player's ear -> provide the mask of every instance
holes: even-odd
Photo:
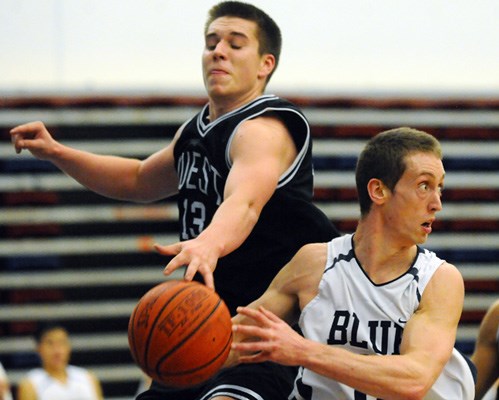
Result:
[[[387,197],[389,190],[380,179],[371,178],[367,185],[367,189],[370,197],[373,203],[379,205],[384,203]]]
[[[260,64],[259,77],[267,79],[267,77],[271,74],[275,67],[275,59],[274,55],[273,55],[269,53],[262,55]]]

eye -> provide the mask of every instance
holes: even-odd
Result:
[[[230,41],[230,45],[232,49],[241,49],[243,46],[242,39],[237,37]]]
[[[419,184],[418,188],[422,191],[427,192],[430,188],[429,184],[427,182],[423,182]]]
[[[205,39],[205,45],[206,49],[210,50],[214,50],[216,47],[219,41],[218,37],[210,36]]]

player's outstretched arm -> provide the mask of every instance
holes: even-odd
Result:
[[[17,153],[28,149],[36,158],[49,161],[84,186],[95,192],[104,196],[124,200],[144,202],[160,199],[176,192],[177,178],[174,170],[172,150],[170,146],[154,154],[144,161],[127,158],[95,154],[69,147],[55,140],[42,122],[37,121],[15,127],[10,132],[12,142]]]
[[[296,148],[289,133],[283,123],[276,118],[263,117],[243,123],[234,138],[231,148],[231,158],[233,163],[224,190],[224,197],[211,222],[196,238],[166,246],[155,246],[161,254],[174,256],[165,269],[165,274],[169,275],[180,267],[187,266],[185,280],[192,280],[196,272],[200,273],[209,287],[214,287],[213,275],[218,259],[237,249],[248,237],[259,218],[261,211],[276,189],[280,177],[289,167],[296,156]]]

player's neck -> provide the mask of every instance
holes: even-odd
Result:
[[[255,92],[249,92],[242,96],[241,95],[229,96],[214,96],[210,98],[209,103],[209,116],[210,122],[212,122],[224,115],[241,107],[249,103],[263,94],[259,91]]]
[[[390,234],[383,229],[379,229],[379,225],[360,223],[355,233],[354,238],[355,255],[364,270],[373,282],[380,284],[385,283],[397,278],[407,271],[412,264],[416,255],[417,249],[416,245],[400,243],[394,238],[390,238]]]

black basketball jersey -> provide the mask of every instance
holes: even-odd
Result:
[[[180,227],[180,240],[187,240],[195,237],[208,226],[215,212],[223,200],[224,187],[231,167],[230,146],[238,127],[242,122],[267,114],[279,117],[288,128],[297,148],[297,156],[290,168],[280,177],[275,193],[264,207],[257,223],[246,241],[237,249],[219,260],[214,274],[216,290],[225,301],[233,315],[237,306],[247,304],[261,295],[279,270],[285,265],[302,245],[312,242],[326,242],[339,234],[325,215],[312,204],[313,186],[312,150],[309,124],[302,112],[290,102],[273,95],[264,95],[243,106],[226,114],[211,123],[208,119],[209,111],[208,104],[186,124],[174,148],[175,163],[179,179],[178,203]]]

